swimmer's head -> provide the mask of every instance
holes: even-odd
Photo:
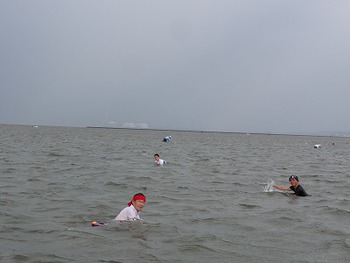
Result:
[[[289,182],[293,179],[294,179],[299,182],[298,176],[294,175],[291,175],[289,178]]]
[[[159,154],[157,153],[155,154],[154,155],[154,159],[158,162],[160,158]]]
[[[128,206],[132,206],[130,205],[133,204],[133,201],[141,200],[142,201],[145,203],[146,201],[146,196],[142,193],[138,193],[134,195],[132,199],[128,204]]]

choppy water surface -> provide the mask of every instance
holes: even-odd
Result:
[[[15,126],[0,125],[0,189],[1,193],[0,232],[0,262],[350,262],[350,207],[349,174],[350,147],[349,138],[215,133],[176,132],[133,130]],[[148,197],[146,206],[141,213],[144,223],[111,223],[104,227],[91,227],[90,223],[95,220],[110,221],[122,210],[135,192],[142,192]],[[292,174],[297,174],[304,189],[313,196],[299,198],[283,193],[262,191],[269,179],[273,179],[277,184],[288,185],[288,176]],[[156,167],[153,163],[153,156],[157,151],[168,163],[166,167]],[[162,138],[170,133],[173,139],[170,143],[163,143]],[[320,149],[313,148],[313,144],[322,144]]]

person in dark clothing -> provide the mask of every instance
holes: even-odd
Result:
[[[274,187],[279,190],[291,190],[296,194],[294,195],[301,196],[308,196],[308,195],[301,185],[300,186],[298,176],[293,175],[289,177],[290,186],[282,186],[274,184],[273,187]]]

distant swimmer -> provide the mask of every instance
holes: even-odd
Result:
[[[316,144],[315,143],[314,148],[320,148],[321,146],[321,144]]]
[[[115,220],[122,221],[127,221],[142,220],[139,215],[139,213],[143,208],[145,206],[146,198],[144,194],[142,193],[138,193],[133,196],[132,200],[128,203],[128,206],[121,211],[116,217]]]
[[[168,142],[173,138],[170,136],[166,136],[163,138],[163,142]]]
[[[296,194],[294,195],[301,196],[308,196],[308,195],[303,188],[299,183],[299,181],[298,176],[293,175],[289,177],[290,186],[281,186],[274,184],[273,183],[273,187],[274,187],[279,190],[291,190]]]
[[[160,157],[158,153],[156,153],[155,155],[154,153],[155,164],[158,166],[164,166],[166,163],[166,161],[162,159],[160,159]]]

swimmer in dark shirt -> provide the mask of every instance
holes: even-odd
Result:
[[[301,196],[308,196],[308,195],[301,185],[299,185],[299,181],[298,176],[293,175],[289,177],[290,186],[280,186],[275,184],[273,185],[276,189],[281,190],[291,190],[296,194],[294,195]]]

